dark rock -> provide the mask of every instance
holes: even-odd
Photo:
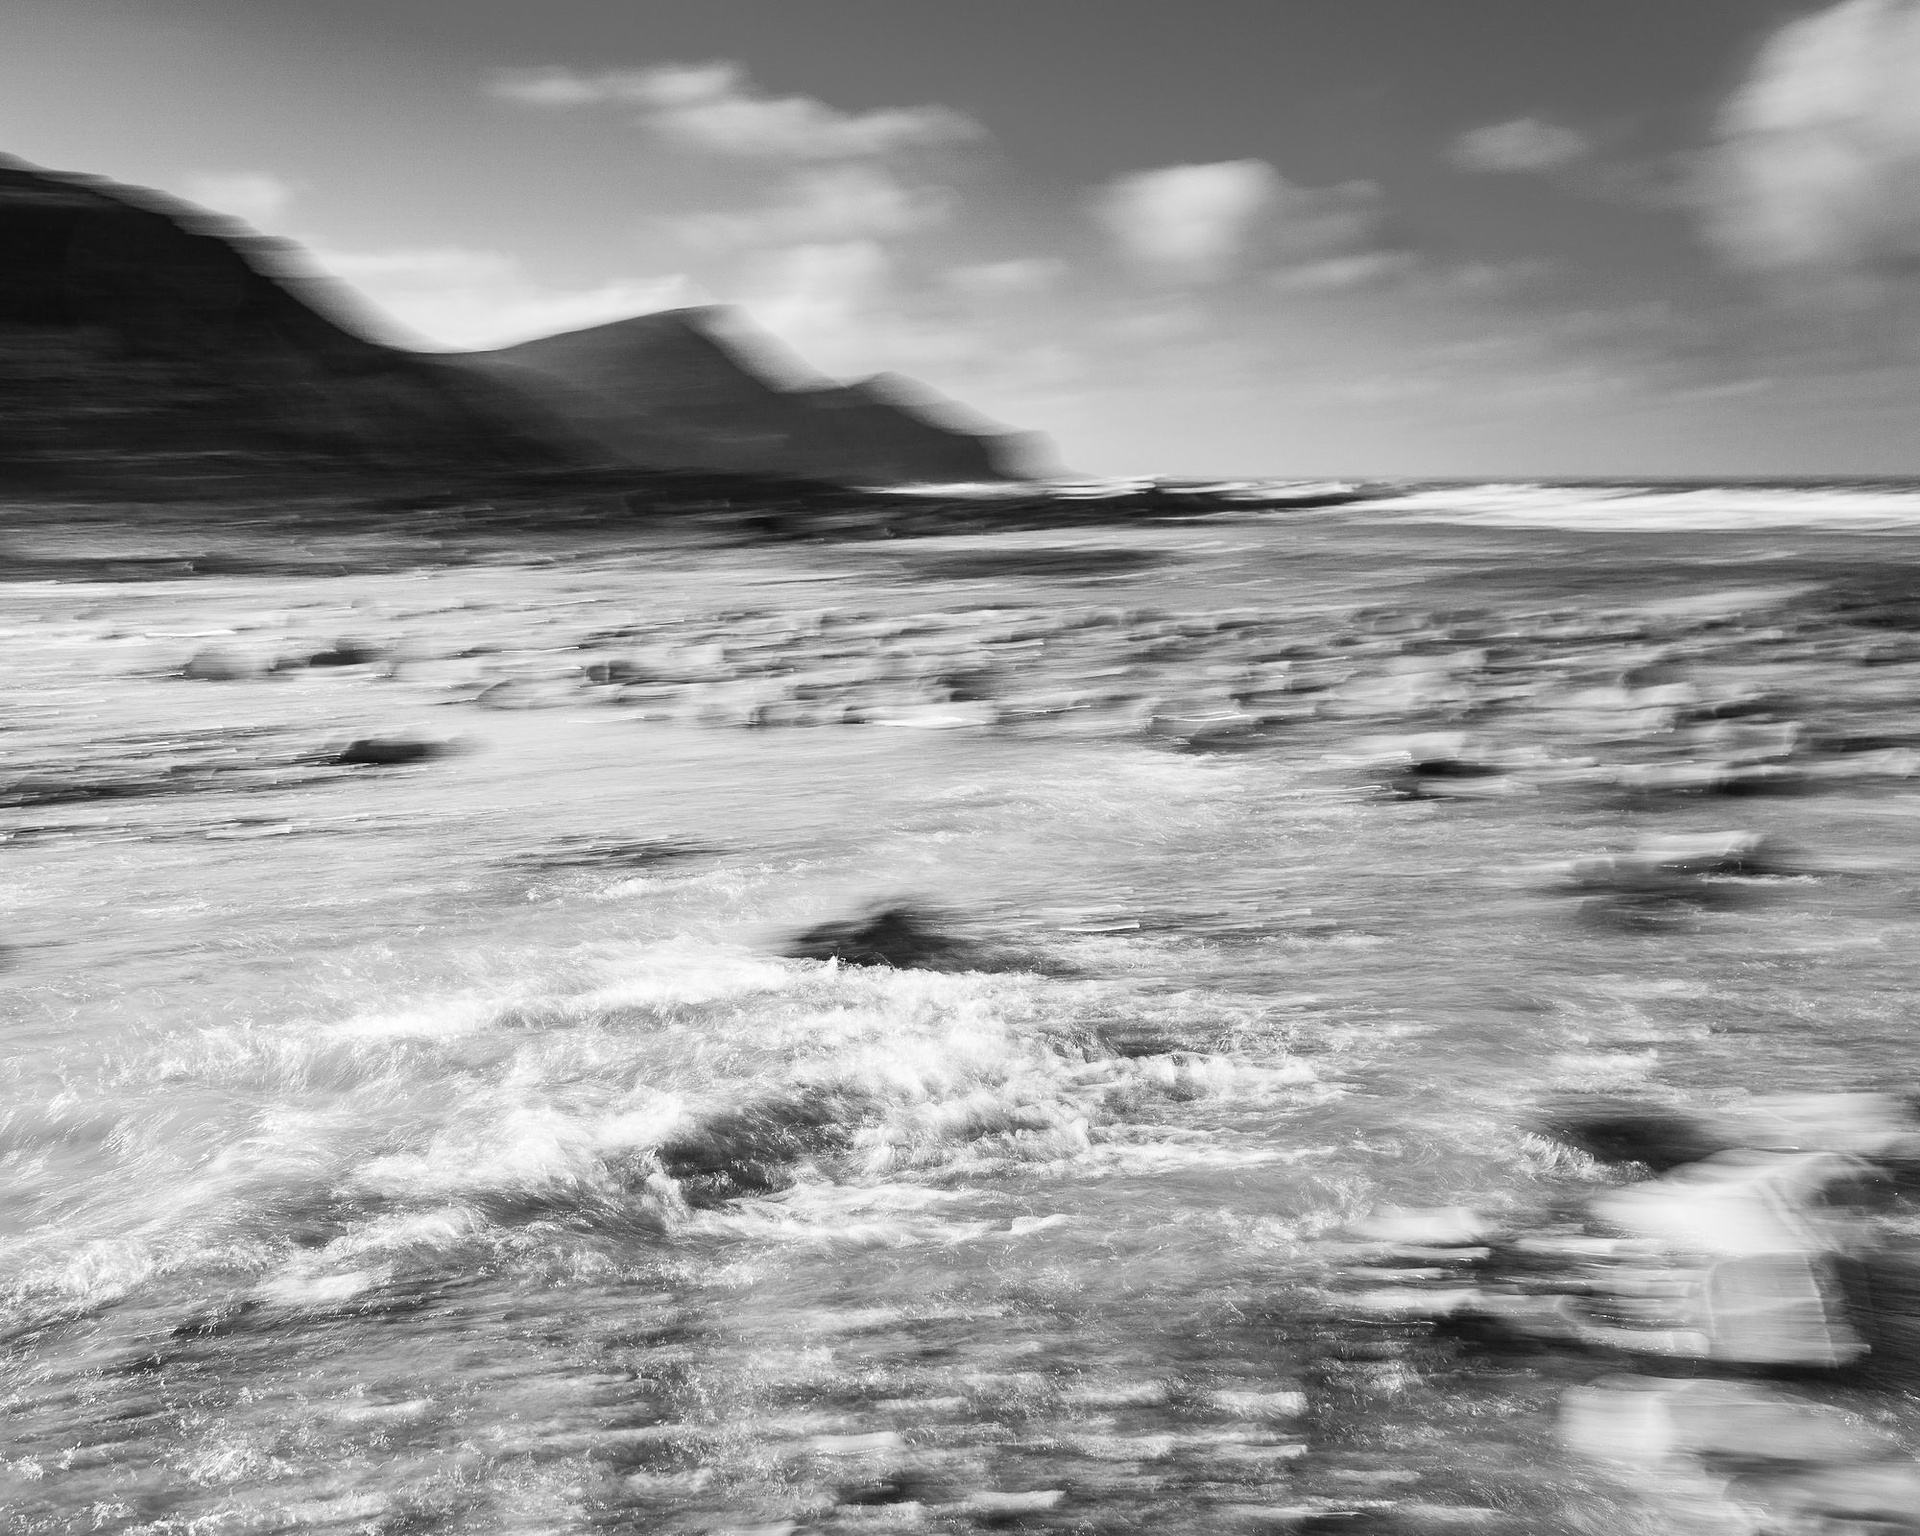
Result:
[[[1102,548],[1025,546],[994,550],[932,555],[916,560],[912,568],[919,574],[939,579],[990,580],[1027,576],[1068,580],[1090,580],[1138,573],[1164,566],[1170,557],[1158,551]]]
[[[80,804],[96,800],[129,798],[163,793],[192,786],[174,776],[159,774],[144,776],[78,778],[68,775],[28,774],[0,783],[0,805],[14,807]]]
[[[953,1493],[953,1476],[939,1468],[902,1466],[884,1469],[856,1482],[843,1483],[834,1490],[838,1502],[844,1505],[866,1507],[914,1503],[924,1504],[942,1502]]]
[[[1721,1131],[1682,1111],[1627,1101],[1598,1101],[1571,1102],[1544,1117],[1544,1132],[1607,1163],[1641,1163],[1659,1174],[1728,1149],[1735,1144]]]
[[[1723,773],[1716,775],[1704,788],[1704,792],[1730,798],[1797,795],[1807,792],[1815,786],[1808,775],[1793,769],[1773,764],[1730,767]]]
[[[1908,732],[1891,733],[1839,733],[1816,737],[1809,744],[1813,750],[1835,755],[1849,755],[1920,749],[1920,735]]]
[[[1570,886],[1575,892],[1592,893],[1581,909],[1584,919],[1624,929],[1668,927],[1703,908],[1742,908],[1765,896],[1765,888],[1754,883],[1763,878],[1798,873],[1800,868],[1771,840],[1748,832],[1647,839],[1630,852],[1574,860],[1570,868]]]
[[[1455,759],[1425,759],[1414,763],[1408,771],[1422,778],[1475,779],[1497,775],[1501,770],[1492,766]]]
[[[617,658],[611,660],[588,664],[584,670],[588,682],[598,685],[620,685],[654,680],[654,672],[630,660]]]
[[[1621,933],[1642,933],[1684,929],[1691,926],[1698,913],[1671,902],[1640,897],[1616,897],[1596,898],[1583,902],[1578,909],[1578,919],[1584,926]]]
[[[1103,1047],[1114,1056],[1129,1059],[1141,1059],[1171,1054],[1185,1048],[1179,1040],[1151,1024],[1137,1021],[1117,1021],[1098,1026],[1094,1034]]]
[[[1386,791],[1392,798],[1406,800],[1479,798],[1495,787],[1492,782],[1504,778],[1504,771],[1494,766],[1455,758],[1430,758],[1416,761],[1394,774],[1387,782]]]
[[[824,1088],[763,1099],[705,1117],[659,1147],[656,1154],[662,1168],[677,1182],[690,1205],[710,1207],[732,1199],[769,1193],[789,1186],[796,1163],[845,1150],[857,1128],[873,1115],[874,1100],[858,1089]]]
[[[1675,661],[1662,659],[1649,662],[1630,668],[1623,673],[1621,678],[1622,686],[1634,690],[1667,687],[1689,682],[1690,675],[1685,665]]]
[[[1646,839],[1631,852],[1576,861],[1572,871],[1575,883],[1588,888],[1664,890],[1677,879],[1704,877],[1756,877],[1795,873],[1797,868],[1773,841],[1757,834],[1734,832]]]
[[[931,914],[911,905],[881,907],[856,920],[817,925],[796,936],[783,951],[789,958],[839,961],[851,965],[951,971],[983,968],[974,962],[982,958],[980,945],[942,933]]]
[[[315,653],[308,657],[307,666],[320,668],[368,665],[380,659],[381,652],[350,640],[341,639],[331,649]]]
[[[1297,718],[1284,714],[1261,714],[1214,723],[1203,723],[1182,729],[1175,727],[1168,737],[1176,750],[1197,754],[1216,754],[1261,749],[1283,741],[1296,730]],[[1150,726],[1160,727],[1164,722],[1156,720]]]
[[[1687,724],[1745,720],[1778,721],[1790,720],[1803,708],[1795,700],[1777,695],[1756,695],[1710,701],[1681,712],[1680,720]]]
[[[253,676],[253,669],[242,658],[220,647],[209,647],[198,652],[185,663],[180,672],[182,678],[199,681],[236,681]]]
[[[633,840],[581,837],[560,839],[552,848],[523,856],[518,862],[535,869],[552,870],[572,868],[627,869],[633,870],[654,868],[662,864],[709,855],[717,850],[697,844],[669,839]]]
[[[352,742],[332,760],[339,766],[400,766],[434,759],[447,755],[451,748],[445,743],[414,740],[405,738],[362,738]]]

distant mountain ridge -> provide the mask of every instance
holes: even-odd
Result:
[[[451,463],[506,472],[586,462],[588,448],[509,391],[470,370],[368,340],[323,313],[288,271],[274,271],[279,248],[155,194],[0,160],[0,467],[14,483],[219,476],[247,463],[346,464],[375,472],[417,471]]]
[[[495,378],[520,384],[554,413],[624,460],[699,469],[747,471],[853,483],[951,482],[1023,479],[1045,473],[1045,449],[1035,436],[960,423],[960,409],[899,376],[882,375],[852,384],[777,382],[763,359],[770,346],[737,311],[715,306],[644,315],[469,356],[469,361]]]
[[[202,487],[291,471],[410,479],[594,476],[604,486],[626,471],[688,470],[870,484],[1021,478],[1042,468],[1038,439],[961,423],[958,410],[906,382],[884,377],[851,385],[779,381],[741,316],[718,308],[651,314],[479,354],[420,354],[370,339],[333,314],[322,285],[300,272],[285,246],[154,192],[43,170],[0,156],[0,490],[135,490],[174,481]]]

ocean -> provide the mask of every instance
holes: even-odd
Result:
[[[1899,1350],[1876,1343],[1872,1370],[1774,1370],[1501,1318],[1473,1297],[1566,1296],[1588,1281],[1514,1278],[1513,1257],[1652,1175],[1556,1132],[1570,1106],[1625,1099],[1676,1117],[1744,1114],[1780,1095],[1911,1094],[1920,865],[1920,488],[1891,486],[1524,486],[1420,486],[1331,506],[984,535],[772,544],[655,530],[497,539],[318,531],[290,546],[218,531],[4,519],[0,1146],[0,1505],[17,1533],[1113,1530],[1644,1532],[1783,1529],[1812,1472],[1753,1492],[1751,1466],[1596,1456],[1581,1405],[1704,1379],[1872,1426],[1899,1487],[1920,1423]],[[926,967],[799,957],[807,931],[888,909],[931,936]],[[1898,1190],[1872,1212],[1874,1252],[1903,1254],[1920,1221]]]

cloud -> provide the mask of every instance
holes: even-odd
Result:
[[[691,215],[669,221],[668,228],[692,245],[723,249],[763,245],[832,243],[856,239],[898,237],[945,222],[951,211],[952,197],[944,187],[906,185],[885,170],[870,165],[843,165],[800,173],[791,179],[774,202],[753,210]]]
[[[1496,261],[1470,261],[1444,269],[1441,279],[1447,288],[1462,294],[1489,297],[1501,295],[1540,285],[1560,274],[1564,269],[1561,263],[1549,258],[1527,257]]]
[[[747,287],[747,308],[761,323],[777,334],[801,340],[827,339],[858,328],[868,312],[878,307],[888,292],[894,263],[883,246],[872,240],[798,246],[765,259]]]
[[[1420,260],[1412,251],[1384,249],[1363,251],[1280,268],[1272,274],[1272,285],[1281,291],[1296,293],[1337,291],[1379,287],[1398,282],[1412,275]]]
[[[1056,258],[1027,257],[954,268],[945,273],[945,282],[951,288],[970,297],[984,299],[1041,293],[1055,286],[1069,271],[1068,263]]]
[[[257,226],[272,223],[294,200],[296,189],[282,178],[266,172],[240,171],[236,172],[198,172],[185,177],[183,195],[193,203]]]
[[[1113,181],[1099,197],[1094,211],[1128,256],[1142,266],[1180,280],[1203,282],[1221,279],[1235,267],[1255,228],[1278,200],[1285,183],[1272,166],[1261,160],[1248,159],[1200,165],[1181,165],[1131,174]]]
[[[848,113],[806,96],[775,97],[761,94],[738,63],[718,62],[583,74],[559,66],[502,72],[493,78],[490,89],[499,97],[535,107],[566,108],[610,104],[638,107],[642,124],[663,136],[695,148],[736,156],[817,160],[875,158],[902,151],[982,139],[986,132],[973,119],[939,104]]]
[[[1456,168],[1475,173],[1506,174],[1537,173],[1561,168],[1586,157],[1592,150],[1591,141],[1579,131],[1534,117],[1526,117],[1471,129],[1459,135],[1449,148],[1448,159]]]
[[[1707,238],[1729,264],[1747,269],[1887,276],[1920,265],[1920,0],[1845,0],[1780,27],[1762,46],[1745,80],[1720,108],[1717,146],[1702,158],[1698,190]]]
[[[456,247],[429,247],[367,252],[313,251],[312,258],[322,270],[347,283],[381,311],[429,340],[451,348],[487,348],[705,300],[708,296],[684,276],[615,279],[587,288],[549,286],[529,276],[518,258],[503,252]]]
[[[1672,398],[1704,402],[1744,398],[1772,391],[1780,382],[1777,378],[1761,376],[1675,390]]]
[[[1197,166],[1178,166],[1126,176],[1109,185],[1095,202],[1095,213],[1133,262],[1164,278],[1189,285],[1217,282],[1242,269],[1263,268],[1274,283],[1300,289],[1360,286],[1407,267],[1412,258],[1390,238],[1384,197],[1377,185],[1361,180],[1318,189],[1293,185],[1264,161],[1247,160]]]
[[[745,308],[756,323],[792,347],[830,376],[849,377],[902,367],[918,370],[930,366],[944,372],[967,367],[996,350],[976,325],[955,325],[937,315],[924,312],[912,273],[902,271],[894,256],[879,242],[868,240],[803,246],[763,254],[739,291]]]

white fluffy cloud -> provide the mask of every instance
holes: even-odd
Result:
[[[255,171],[231,171],[227,172],[199,172],[189,175],[183,183],[183,195],[195,204],[244,221],[257,227],[272,224],[291,204],[296,194],[293,185],[270,173]]]
[[[1845,0],[1827,9],[1784,25],[1762,47],[1746,79],[1724,104],[1718,120],[1719,144],[1703,161],[1700,191],[1708,237],[1731,264],[1757,269],[1869,273],[1908,270],[1920,259],[1920,0]]]
[[[492,81],[494,94],[528,105],[553,108],[614,104],[638,108],[642,123],[662,135],[696,148],[738,156],[801,159],[850,159],[883,156],[903,150],[981,139],[985,130],[965,115],[937,104],[848,114],[807,96],[776,97],[760,94],[739,64],[720,62],[585,74],[559,67],[503,72]]]
[[[770,330],[803,346],[830,341],[861,327],[886,298],[894,266],[884,246],[869,240],[797,246],[766,258],[748,282],[748,309]]]
[[[1032,395],[1068,387],[1084,367],[1079,351],[1058,333],[1059,309],[1048,305],[1044,314],[987,303],[955,309],[951,271],[936,279],[875,241],[851,241],[761,252],[735,295],[753,321],[828,376],[846,379],[900,369],[993,415],[1003,410],[1013,422],[1041,419]],[[1034,268],[1011,282],[1048,282],[1056,275],[1054,265],[1034,258]],[[1002,298],[1010,291],[1002,286],[991,297]]]
[[[1286,183],[1265,161],[1249,159],[1200,165],[1180,165],[1131,174],[1109,184],[1096,203],[1096,214],[1130,258],[1152,271],[1180,280],[1206,282],[1225,277],[1237,264],[1259,224],[1277,202]]]
[[[707,296],[683,276],[617,279],[582,289],[545,284],[529,276],[520,261],[507,253],[458,247],[437,247],[368,252],[314,251],[313,259],[323,271],[342,280],[384,313],[429,340],[451,348],[487,348],[705,300]]]
[[[721,249],[768,245],[804,245],[901,236],[939,224],[949,216],[952,199],[945,189],[928,185],[909,186],[884,169],[868,164],[847,164],[803,172],[788,180],[769,204],[751,210],[690,215],[670,222],[672,230],[692,245]]]
[[[1177,166],[1126,176],[1106,187],[1094,206],[1097,215],[1132,261],[1161,277],[1189,285],[1219,281],[1244,268],[1263,268],[1273,282],[1299,289],[1362,286],[1402,272],[1412,259],[1387,237],[1385,200],[1375,183],[1359,181],[1321,188],[1295,186],[1264,161],[1246,160],[1204,165]]]
[[[1577,130],[1533,117],[1525,117],[1472,129],[1459,135],[1450,146],[1448,158],[1457,168],[1478,173],[1509,174],[1536,173],[1560,168],[1586,157],[1593,149],[1590,140]]]

